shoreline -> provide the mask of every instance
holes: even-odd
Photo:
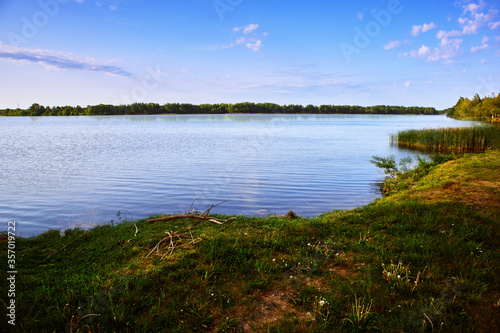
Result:
[[[440,327],[446,331],[469,331],[488,332],[499,328],[500,285],[492,283],[500,278],[499,260],[500,212],[499,187],[500,151],[488,151],[480,154],[471,154],[431,167],[427,173],[399,179],[389,195],[356,209],[328,212],[313,218],[304,218],[290,214],[281,217],[251,218],[240,216],[220,224],[207,220],[199,223],[185,218],[147,223],[145,219],[109,226],[99,226],[89,231],[70,229],[62,237],[59,231],[50,231],[29,239],[17,239],[16,316],[23,330],[33,331],[41,329],[62,330],[69,325],[75,330],[166,331],[278,330],[294,332],[372,330],[388,332],[408,331]],[[351,308],[363,305],[366,316],[357,320]],[[229,219],[225,216],[206,214],[217,219]],[[391,279],[391,271],[399,278]],[[2,250],[8,244],[1,241]]]

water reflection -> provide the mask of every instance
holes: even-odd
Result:
[[[285,121],[314,121],[321,120],[326,121],[333,120],[337,121],[348,120],[359,120],[363,118],[369,121],[380,120],[398,119],[400,117],[422,117],[418,115],[370,115],[348,114],[291,114],[274,113],[270,114],[199,114],[191,115],[173,114],[151,115],[131,115],[109,116],[86,116],[80,117],[74,116],[60,117],[63,118],[85,118],[100,122],[107,121],[112,121],[123,120],[131,122],[154,122],[158,121],[173,122],[262,122]],[[443,117],[438,115],[429,115],[428,117]],[[44,118],[42,117],[30,117],[33,118]]]

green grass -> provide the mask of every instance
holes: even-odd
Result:
[[[240,216],[221,225],[206,221],[196,225],[188,219],[151,223],[142,220],[84,230],[50,231],[33,238],[16,240],[17,279],[16,284],[16,327],[6,324],[7,317],[2,315],[0,327],[16,332],[183,332],[201,331],[222,332],[258,331],[271,332],[491,332],[500,330],[500,243],[500,195],[499,188],[500,152],[490,151],[484,154],[469,155],[431,167],[418,178],[403,177],[407,186],[395,189],[387,196],[361,208],[327,213],[315,218],[285,217],[250,218]],[[158,242],[166,237],[165,232],[184,234],[183,247],[163,258],[169,242],[146,258]],[[2,292],[8,288],[3,274],[0,284]],[[398,272],[401,278],[388,278],[387,272]],[[6,253],[7,242],[0,242],[1,253]]]
[[[463,152],[482,152],[487,149],[500,149],[500,128],[492,126],[475,126],[471,127],[460,127],[416,130],[412,129],[398,132],[397,134],[392,134],[390,138],[392,143],[404,147],[425,149],[429,150]]]

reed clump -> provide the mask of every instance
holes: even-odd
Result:
[[[424,149],[434,151],[474,152],[482,152],[488,149],[500,149],[500,128],[491,126],[473,126],[471,127],[461,127],[439,128],[436,129],[426,128],[419,130],[412,129],[398,132],[397,134],[391,134],[390,139],[391,143],[402,147]]]

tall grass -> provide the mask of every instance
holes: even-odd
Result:
[[[500,149],[500,129],[496,127],[484,126],[474,126],[472,127],[460,127],[432,129],[428,128],[420,130],[409,130],[401,131],[396,134],[391,134],[390,139],[392,144],[396,144],[403,147],[424,149],[428,150],[466,152],[481,152],[487,149]]]

